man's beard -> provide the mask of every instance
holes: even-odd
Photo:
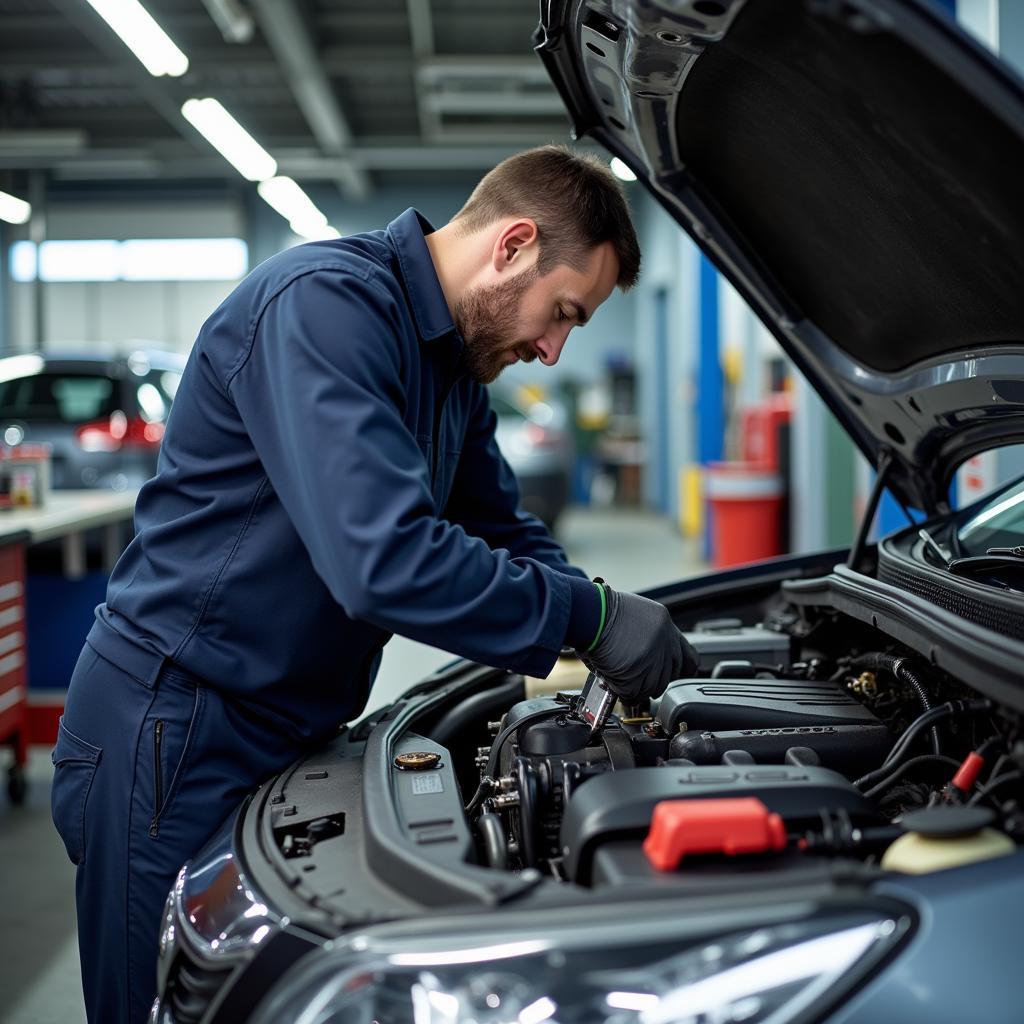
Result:
[[[454,323],[465,341],[464,363],[469,377],[483,385],[494,381],[507,364],[509,354],[514,352],[522,361],[529,362],[536,358],[536,352],[527,343],[517,347],[515,340],[522,296],[538,276],[535,267],[518,274],[507,282],[487,287],[479,287],[465,295],[457,302],[453,314]]]

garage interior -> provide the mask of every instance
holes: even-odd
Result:
[[[564,106],[532,48],[536,3],[508,0],[144,0],[145,8],[180,50],[152,74],[86,0],[0,0],[0,359],[128,359],[154,377],[140,400],[159,403],[145,440],[154,456],[179,372],[205,319],[251,269],[282,250],[303,242],[381,228],[411,205],[437,226],[453,216],[482,175],[514,152],[550,142],[565,143],[610,160],[600,145],[571,139]],[[849,546],[872,485],[873,471],[743,300],[619,162],[645,260],[640,282],[629,294],[614,293],[584,329],[575,331],[556,366],[516,364],[493,386],[500,445],[518,473],[526,507],[548,521],[574,563],[625,590],[637,590],[761,558]],[[131,536],[131,511],[148,469],[128,464],[103,477],[90,465],[25,451],[30,493],[15,496],[17,469],[0,500],[0,526],[26,558],[23,646],[17,690],[29,739],[23,791],[0,797],[0,1019],[17,1024],[84,1021],[74,918],[74,870],[50,822],[50,749],[65,685],[112,565]],[[1024,10],[1009,0],[933,0],[1019,70],[1024,69]],[[372,712],[451,659],[451,654],[397,636],[388,646],[366,710]],[[962,505],[1024,471],[1024,449],[1012,446],[972,458],[956,478]],[[226,116],[256,141],[230,162],[210,139]],[[13,452],[23,440],[13,387],[0,402],[0,433]],[[733,473],[750,482],[753,496],[739,516],[716,485]],[[880,534],[903,524],[898,504],[886,497],[875,528]],[[14,747],[0,755],[2,771],[21,771]],[[0,388],[16,376],[16,368],[0,371]]]

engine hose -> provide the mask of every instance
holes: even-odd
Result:
[[[933,706],[922,681],[910,666],[900,659],[895,671],[896,676],[906,682],[916,694],[925,712],[932,710]],[[940,734],[937,726],[932,726],[930,731],[933,753],[937,755],[941,754]]]
[[[565,713],[569,710],[566,706],[560,705],[556,707],[546,707],[525,715],[516,721],[508,724],[500,730],[491,747],[486,771],[486,775],[496,779],[498,773],[498,767],[501,749],[508,738],[513,732],[531,722]]]
[[[857,669],[880,670],[885,671],[907,684],[912,689],[924,712],[932,710],[934,706],[923,682],[916,672],[907,662],[905,658],[881,652],[872,652],[855,658],[850,665],[838,673],[839,677]],[[938,726],[933,726],[930,731],[932,749],[935,754],[941,754],[941,742]]]
[[[870,798],[875,796],[897,781],[908,771],[912,768],[924,764],[943,764],[956,770],[960,764],[954,759],[943,755],[925,754],[910,759],[893,769],[891,773],[864,793],[864,796]]]
[[[494,779],[488,775],[484,775],[481,779],[476,791],[470,801],[465,808],[465,812],[467,816],[472,815],[475,811],[482,803],[485,798],[493,792],[496,784]]]
[[[993,706],[989,700],[953,700],[923,713],[906,729],[893,748],[881,767],[856,780],[854,784],[859,788],[875,784],[901,762],[914,740],[925,730],[930,728],[937,722],[957,714],[981,714],[989,712]]]
[[[500,870],[506,870],[508,861],[508,848],[503,826],[500,817],[496,814],[487,812],[479,816],[476,823],[482,837],[485,857],[489,867]]]

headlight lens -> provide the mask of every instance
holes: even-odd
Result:
[[[204,958],[212,962],[236,959],[261,942],[283,920],[265,902],[242,872],[234,846],[234,815],[224,825],[196,857],[182,868],[170,897],[175,912],[165,923],[161,943],[183,941]]]
[[[784,1022],[821,1001],[837,999],[859,975],[857,968],[874,964],[907,925],[866,911],[812,918],[697,940],[669,927],[653,938],[650,923],[614,922],[603,928],[562,928],[509,937],[506,942],[417,940],[415,948],[368,940],[306,959],[269,998],[256,1018],[262,1024],[347,1024],[412,1022],[419,1024],[724,1024],[728,1022]]]

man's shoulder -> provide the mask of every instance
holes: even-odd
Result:
[[[371,232],[342,238],[301,244],[281,252],[260,264],[250,275],[251,283],[267,298],[292,283],[319,273],[347,274],[363,280],[370,280],[389,291],[399,286],[395,276],[394,252],[387,242],[383,232]]]

